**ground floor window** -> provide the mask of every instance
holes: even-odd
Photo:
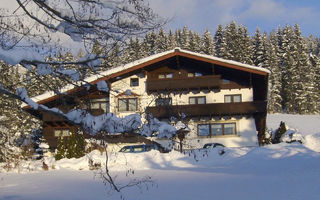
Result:
[[[236,135],[236,123],[209,123],[205,124],[198,124],[198,135],[201,136],[209,136],[228,135]]]
[[[90,102],[91,100],[90,105],[90,109],[94,110],[96,109],[100,109],[104,110],[105,113],[109,112],[109,103],[106,98],[103,98],[99,99],[91,99]]]
[[[118,100],[118,110],[119,112],[128,111],[137,111],[138,109],[138,99],[136,98],[123,98]]]
[[[67,137],[71,135],[71,133],[69,129],[58,129],[54,130],[54,136],[57,137]]]

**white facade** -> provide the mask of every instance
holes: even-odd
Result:
[[[207,104],[216,103],[224,103],[225,99],[225,95],[241,95],[241,102],[249,102],[253,101],[253,92],[252,88],[232,89],[225,89],[214,91],[193,91],[181,93],[159,94],[148,94],[146,90],[146,81],[147,77],[141,73],[125,78],[119,77],[119,80],[111,83],[110,90],[110,111],[121,117],[131,114],[136,113],[142,114],[142,117],[147,106],[155,106],[155,100],[159,97],[171,98],[172,102],[172,105],[185,105],[189,104],[189,97],[205,97]],[[228,117],[192,119],[189,121],[188,125],[191,130],[186,136],[184,143],[185,143],[184,148],[187,149],[201,148],[205,143],[221,143],[228,147],[251,146],[258,146],[256,126],[254,118],[251,116],[234,116],[232,117]],[[216,124],[233,123],[236,127],[236,134],[229,135],[209,136],[198,136],[198,124],[203,124],[205,123]],[[126,98],[137,98],[137,111],[119,111],[118,104],[119,106],[119,99],[124,99]],[[136,78],[140,81],[138,86],[130,86],[131,80],[132,78]],[[166,142],[166,140],[157,140],[161,143]]]

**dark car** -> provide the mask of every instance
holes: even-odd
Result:
[[[222,144],[218,143],[208,143],[204,145],[203,148],[204,149],[212,148],[219,147],[226,147]]]
[[[121,148],[119,152],[128,153],[138,153],[151,151],[153,149],[158,150],[158,149],[157,145],[145,144],[143,145],[135,145],[125,146],[122,148]]]

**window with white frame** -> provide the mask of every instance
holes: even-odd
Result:
[[[137,78],[131,78],[130,81],[130,85],[131,87],[135,87],[139,86],[139,79]]]
[[[155,101],[156,106],[161,106],[172,105],[172,99],[170,98],[157,98]]]
[[[186,75],[189,77],[196,77],[203,76],[203,74],[198,72],[193,72],[195,73],[191,72],[190,72]]]
[[[90,102],[90,108],[91,110],[100,109],[104,110],[105,113],[109,112],[109,103],[107,99],[105,98],[102,98],[98,99],[91,99]]]
[[[67,137],[71,135],[71,133],[69,129],[57,129],[55,130],[54,131],[54,137]]]
[[[206,104],[206,97],[204,96],[200,96],[196,97],[189,97],[189,104]]]
[[[162,73],[158,75],[158,78],[161,79],[169,78],[173,78],[173,73]]]
[[[201,136],[211,136],[228,135],[235,135],[237,134],[236,129],[236,123],[208,123],[204,124],[198,124],[198,135]]]
[[[137,111],[138,109],[138,99],[136,98],[121,98],[119,99],[118,100],[118,110],[119,112],[130,111]]]
[[[234,94],[232,95],[225,95],[224,97],[224,101],[225,103],[229,103],[242,102],[242,98],[241,94]]]

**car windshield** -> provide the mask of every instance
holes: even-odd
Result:
[[[124,147],[119,151],[122,152],[130,152],[130,147]]]

